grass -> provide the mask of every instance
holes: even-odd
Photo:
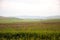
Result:
[[[30,32],[31,31],[32,32],[32,31],[34,32],[35,31],[35,32],[40,32],[41,31],[45,32],[45,31],[60,31],[60,22],[56,21],[56,22],[51,22],[51,21],[48,22],[48,21],[44,21],[43,23],[42,21],[34,21],[34,22],[31,21],[31,22],[27,22],[24,20],[25,22],[22,21],[20,22],[20,21],[19,22],[17,20],[15,20],[16,22],[12,22],[10,20],[7,20],[5,22],[3,20],[0,22],[0,31],[2,31],[5,32],[6,31],[6,32],[9,32],[9,31],[14,32],[14,31],[21,32],[22,31],[22,32]],[[2,21],[3,21],[3,22]],[[6,22],[7,21],[7,22]],[[1,23],[2,22],[2,23]]]
[[[26,35],[27,38],[27,35],[26,34],[30,35],[31,34],[31,35],[35,35],[32,38],[34,38],[36,36],[36,38],[38,37],[36,35],[38,35],[42,37],[40,39],[43,40],[44,39],[44,40],[48,40],[48,38],[46,37],[51,36],[49,37],[50,39],[49,40],[51,39],[51,40],[60,40],[60,21],[57,20],[55,21],[55,20],[43,20],[43,21],[39,21],[38,19],[37,21],[29,20],[27,21],[27,20],[0,20],[0,34],[2,34],[6,36],[6,38],[5,38],[6,40],[9,40],[10,36],[12,36],[13,38],[15,38],[15,36],[16,36],[17,39],[16,40],[19,39],[20,40],[19,38],[21,37],[19,36],[19,38],[18,39],[16,35],[18,34],[21,34],[23,37],[22,37],[22,40],[26,40],[24,39],[26,37],[22,35]],[[9,35],[8,37],[9,37],[9,38],[7,38],[7,35]],[[12,35],[9,35],[11,33]],[[15,35],[14,37],[12,35]],[[12,39],[12,40],[15,40],[15,39]],[[32,40],[35,40],[35,39],[32,39]],[[52,35],[54,36],[52,37]],[[28,36],[29,38],[31,38]],[[50,37],[52,37],[52,38],[50,38]],[[56,37],[58,37],[57,39]],[[52,39],[53,37],[54,39]],[[37,38],[36,40],[38,40]],[[6,35],[6,34],[8,34]],[[4,38],[4,36],[3,37]],[[22,33],[22,34],[21,33]],[[2,36],[2,35],[1,35]],[[41,39],[42,38],[42,39]],[[4,40],[4,39],[3,39]]]

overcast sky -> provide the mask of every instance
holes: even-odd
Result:
[[[60,10],[59,5],[60,7],[59,3],[60,1],[58,0],[0,0],[0,16],[45,16],[43,17],[51,16],[60,15],[60,11],[59,13]]]

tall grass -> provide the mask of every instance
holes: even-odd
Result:
[[[60,33],[26,33],[23,32],[19,33],[0,33],[0,40],[60,40]]]

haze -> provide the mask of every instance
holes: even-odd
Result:
[[[46,17],[51,16],[60,15],[60,10],[59,5],[60,7],[59,3],[60,1],[58,0],[0,0],[0,16],[13,17],[20,16],[18,17],[23,16],[42,16]]]

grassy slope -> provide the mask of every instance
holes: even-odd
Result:
[[[0,20],[0,24],[3,23],[4,24],[5,23],[5,24],[8,23],[8,24],[14,24],[15,26],[13,27],[13,26],[11,26],[11,25],[7,26],[6,24],[5,26],[1,27],[1,25],[0,25],[0,32],[59,32],[60,31],[60,23],[57,22],[60,22],[60,19],[59,19],[58,20],[56,19],[56,20],[51,20],[51,19],[50,20],[44,20],[44,21],[34,21],[34,22],[32,22],[33,20],[19,20],[19,19],[8,19],[7,21],[5,18],[4,20]],[[15,23],[17,23],[17,25],[19,24],[19,25],[22,24],[22,26],[16,26],[16,24]],[[18,22],[20,22],[18,23]],[[55,24],[54,23],[55,22]],[[26,24],[26,23],[28,23]],[[53,23],[53,24],[52,24]],[[25,25],[24,24],[25,24]],[[33,24],[33,25],[32,25]],[[27,26],[26,26],[27,25]]]

